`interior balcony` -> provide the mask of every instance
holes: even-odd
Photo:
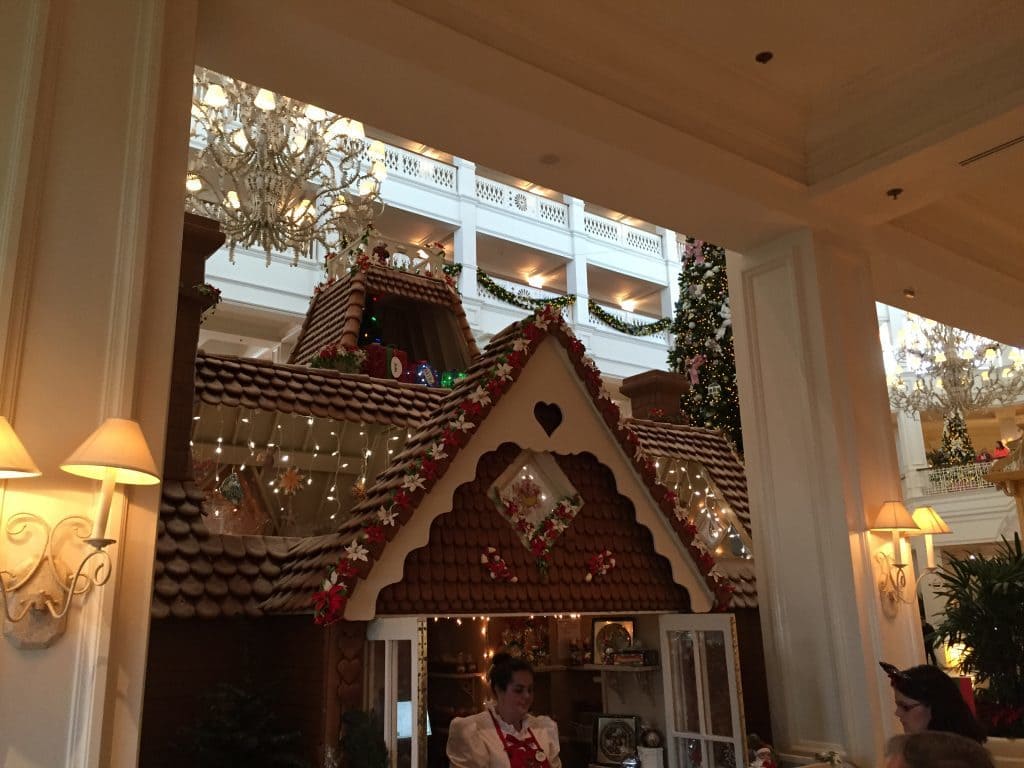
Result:
[[[463,272],[458,283],[470,324],[480,343],[530,311],[520,302],[510,303],[486,288],[487,281],[517,297],[541,300],[572,294],[578,297],[566,314],[606,376],[614,381],[646,370],[666,368],[671,335],[666,329],[636,337],[620,329],[647,325],[672,314],[676,296],[680,253],[676,234],[622,217],[589,210],[584,203],[492,172],[480,176],[473,164],[391,137],[384,137],[388,176],[381,189],[387,207],[375,225],[388,241],[416,244],[440,243]],[[304,316],[314,288],[323,278],[322,254],[293,266],[291,254],[273,254],[269,272],[264,252],[236,247],[234,264],[224,248],[208,260],[207,279],[222,291],[224,303],[203,325],[201,348],[220,353],[255,355],[277,360],[287,359],[291,344]]]

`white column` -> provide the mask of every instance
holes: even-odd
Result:
[[[477,274],[477,216],[475,163],[457,157],[452,159],[457,169],[457,187],[459,198],[459,216],[460,224],[454,235],[454,262],[463,266],[458,281],[458,287],[463,299],[478,297]]]
[[[113,0],[84,3],[55,0],[47,3],[0,3],[0,248],[0,413],[10,418],[44,476],[6,484],[0,514],[5,518],[25,509],[52,522],[71,514],[89,517],[96,484],[59,471],[58,464],[108,415],[138,418],[159,467],[163,458],[183,216],[182,200],[197,9],[197,0],[141,3]],[[0,762],[26,767],[136,765],[160,488],[151,486],[115,492],[108,530],[118,543],[110,549],[114,571],[107,585],[73,601],[65,634],[46,650],[21,651],[0,637]],[[11,553],[6,538],[0,545],[0,567]]]
[[[571,260],[567,265],[567,292],[577,297],[571,320],[574,325],[589,325],[590,315],[588,306],[589,294],[587,272],[587,246],[584,229],[584,200],[566,196],[571,237]]]
[[[891,690],[878,664],[879,658],[903,667],[922,662],[917,605],[902,605],[892,619],[883,612],[877,588],[878,569],[873,554],[885,548],[885,538],[864,531],[884,500],[900,497],[900,487],[867,257],[844,249],[802,229],[745,255],[729,253],[729,279],[734,319],[738,376],[760,603],[776,747],[787,753],[804,755],[835,748],[863,767],[878,764],[886,737],[896,731]]]
[[[663,317],[674,317],[675,307],[679,298],[679,275],[681,271],[681,262],[678,249],[676,232],[660,227],[656,230],[662,239],[662,254],[665,264],[666,286],[661,292],[661,313]]]
[[[921,428],[921,416],[917,414],[908,414],[902,411],[896,411],[896,426],[899,436],[899,449],[903,466],[908,474],[928,466],[928,459],[925,448],[925,434]]]
[[[1016,408],[1012,406],[997,408],[995,412],[1000,438],[1005,442],[1008,440],[1016,440],[1019,436],[1020,430],[1017,425],[1017,421]]]

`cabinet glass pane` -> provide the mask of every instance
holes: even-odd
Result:
[[[386,671],[385,667],[386,653],[386,641],[370,641],[367,656],[369,665],[368,676],[368,697],[371,710],[376,713],[378,722],[383,723],[386,698]]]
[[[711,735],[729,737],[733,736],[733,724],[731,710],[731,698],[732,690],[729,684],[727,661],[732,650],[729,637],[720,631],[701,632],[703,643],[703,657],[706,669],[707,689],[706,693],[707,721]]]
[[[704,768],[704,763],[702,751],[702,744],[700,740],[687,738],[675,738],[677,761],[677,765],[681,768]]]
[[[670,655],[669,661],[675,714],[673,726],[676,732],[700,732],[700,724],[698,704],[695,651],[695,633],[687,631],[669,631],[668,636]]]
[[[397,708],[395,720],[397,733],[397,768],[409,768],[412,764],[412,733],[415,719],[412,708],[412,642],[408,640],[395,640],[395,650],[397,681]]]
[[[712,768],[737,768],[735,748],[733,742],[711,742],[712,752]]]

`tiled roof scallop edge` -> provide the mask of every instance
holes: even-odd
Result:
[[[264,615],[260,602],[270,596],[295,539],[252,535],[210,534],[199,514],[204,497],[204,492],[191,481],[178,481],[167,479],[164,483],[159,514],[151,611],[151,618],[210,619],[242,616],[257,617]]]

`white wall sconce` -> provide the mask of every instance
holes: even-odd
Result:
[[[117,541],[108,537],[106,531],[113,491],[117,484],[148,485],[161,482],[153,459],[138,422],[110,417],[59,466],[68,473],[101,481],[97,510],[92,522],[80,515],[65,516],[52,526],[45,518],[30,512],[18,512],[8,517],[2,530],[8,541],[28,545],[33,550],[28,558],[13,565],[0,565],[0,596],[4,604],[4,634],[19,648],[46,648],[63,634],[72,599],[106,583],[112,571],[107,547]],[[0,416],[0,480],[38,476],[42,474],[6,419]],[[64,548],[76,543],[88,544],[88,550],[72,573],[59,555]]]
[[[927,506],[915,507],[912,517],[919,530],[908,534],[913,536],[924,535],[926,554],[926,573],[936,570],[936,562],[934,550],[933,535],[952,534],[951,530],[933,507]]]
[[[882,575],[879,581],[879,591],[883,606],[888,614],[893,615],[901,603],[909,602],[904,595],[907,581],[905,570],[907,563],[902,560],[901,535],[920,532],[913,517],[900,500],[884,502],[870,527],[870,531],[891,533],[893,552],[891,556],[879,551],[876,556],[881,568]]]

